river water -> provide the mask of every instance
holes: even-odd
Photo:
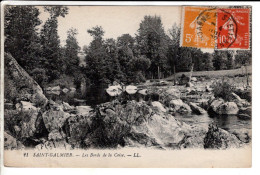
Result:
[[[45,92],[47,98],[52,100],[56,102],[61,101],[59,102],[63,101],[75,106],[85,105],[89,106],[94,107],[99,104],[107,102],[111,100],[111,96],[110,98],[105,91],[105,87],[91,87],[87,88],[79,89],[74,92],[63,93],[63,92],[49,93]],[[175,118],[188,124],[193,125],[200,125],[206,127],[208,126],[208,124],[213,122],[217,124],[220,128],[227,130],[251,129],[251,120],[249,119],[247,120],[241,119],[234,115],[227,116],[213,115],[206,114],[200,115],[188,114],[190,115],[182,115],[178,114],[180,115],[175,115]]]

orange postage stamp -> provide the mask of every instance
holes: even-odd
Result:
[[[214,49],[215,45],[215,41],[216,19],[216,9],[214,8],[202,7],[184,7],[183,13],[182,30],[181,45],[185,47],[190,47],[205,48]]]

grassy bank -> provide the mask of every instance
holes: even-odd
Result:
[[[246,70],[245,68],[237,68],[239,69],[226,70],[210,71],[199,71],[193,72],[192,76],[195,77],[208,76],[206,77],[213,78],[217,78],[225,76],[229,76],[232,77],[245,74]],[[182,74],[186,74],[184,75],[189,76],[190,72],[179,72],[176,74],[176,78],[180,77]],[[247,66],[247,70],[249,74],[252,74],[252,66]],[[174,79],[174,77],[172,74],[171,76],[164,79],[170,81]]]

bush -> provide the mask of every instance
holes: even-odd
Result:
[[[226,81],[222,80],[222,81],[217,82],[214,84],[213,85],[213,93],[215,97],[218,97],[224,99],[226,101],[232,100],[231,99],[231,95],[233,91],[234,93],[235,87]]]
[[[68,88],[76,86],[74,84],[74,78],[70,76],[68,76],[64,74],[62,75],[61,75],[59,79],[56,79],[51,82],[49,82],[51,83],[47,85],[51,87],[58,86],[60,86],[62,88],[66,88],[70,89]]]
[[[35,81],[36,81],[42,88],[44,84],[48,81],[48,77],[47,77],[45,69],[37,68],[36,68],[32,70],[30,74]]]
[[[14,82],[10,80],[5,76],[4,91],[4,98],[9,102],[15,103],[17,97],[18,98],[20,96],[16,88],[15,89],[15,85]]]

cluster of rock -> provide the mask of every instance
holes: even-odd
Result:
[[[107,148],[130,147],[151,147],[163,149],[201,148],[218,148],[214,146],[216,138],[212,132],[219,133],[216,135],[224,135],[222,146],[220,148],[237,147],[245,144],[235,136],[221,129],[208,132],[206,128],[195,126],[191,126],[183,122],[178,121],[170,114],[166,112],[160,102],[153,102],[151,107],[145,102],[127,101],[127,104],[121,104],[119,101],[115,100],[97,106],[94,110],[91,110],[83,115],[76,108],[72,109],[78,111],[73,115],[71,109],[67,111],[60,105],[51,105],[48,103],[46,107],[38,112],[33,109],[26,115],[19,115],[22,113],[5,114],[9,117],[9,123],[4,124],[7,126],[5,134],[5,148],[14,149],[19,149],[28,146],[38,149],[43,149],[62,148],[66,149],[79,148]],[[19,123],[17,120],[19,117]]]
[[[186,102],[177,98],[178,94],[176,90],[170,89],[162,92],[158,90],[159,96],[168,98],[160,98],[154,101],[145,101],[127,100],[123,102],[116,99],[112,101],[98,105],[93,109],[87,106],[71,106],[67,103],[63,102],[59,104],[47,99],[44,95],[40,87],[17,63],[11,56],[5,56],[6,67],[10,80],[16,82],[14,87],[20,94],[19,98],[24,99],[25,95],[27,100],[20,100],[17,104],[5,109],[4,124],[5,149],[22,149],[26,147],[30,147],[36,149],[51,149],[56,148],[73,149],[78,148],[82,149],[91,148],[108,148],[131,147],[149,147],[163,149],[204,148],[219,148],[223,149],[231,147],[239,147],[248,142],[248,139],[239,138],[235,135],[228,132],[213,125],[208,127],[192,126],[175,119],[174,113],[188,113],[193,112],[197,114],[202,114],[206,112],[203,108],[203,103]],[[224,102],[220,101],[211,101],[210,107],[215,109],[216,112],[225,110],[231,108],[233,114],[237,111],[232,102]],[[240,101],[242,107],[246,107],[246,102]]]
[[[61,92],[66,93],[70,92],[74,92],[77,90],[73,87],[68,88],[70,89],[67,88],[63,88],[63,89],[59,86],[54,86],[52,87],[47,87],[45,90],[46,92],[51,94],[55,94],[59,95]]]
[[[224,115],[236,115],[241,118],[246,119],[247,119],[251,118],[252,112],[251,104],[247,101],[245,99],[241,99],[239,96],[234,93],[232,93],[232,100],[227,102],[220,98],[215,99],[211,101],[210,107],[210,111],[211,110],[217,114]]]

